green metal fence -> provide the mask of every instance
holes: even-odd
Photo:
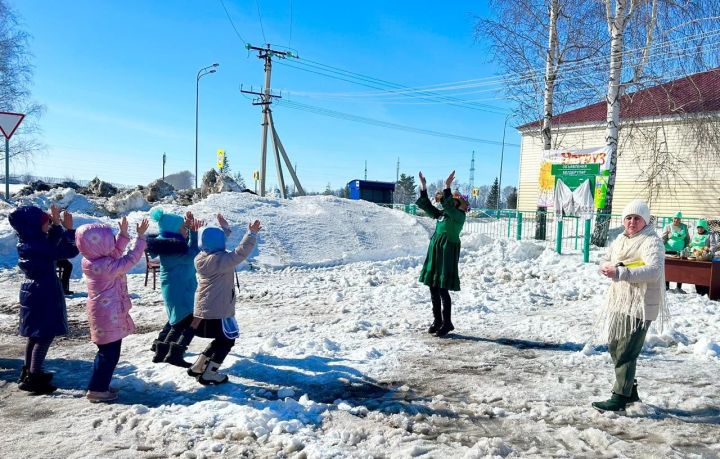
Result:
[[[539,239],[551,242],[558,253],[582,253],[585,262],[589,262],[590,239],[595,226],[595,221],[601,214],[597,214],[590,220],[586,220],[579,217],[567,216],[558,217],[554,212],[527,211],[482,209],[474,209],[469,212],[463,230],[464,234],[482,234],[496,238],[504,238],[520,240],[538,240],[536,231],[541,220],[545,219],[545,235]],[[610,241],[623,230],[621,215],[611,214],[608,220]],[[428,216],[413,204],[404,205],[400,204],[386,205],[413,215]],[[668,224],[672,222],[673,216],[658,216],[653,218],[652,223],[658,231]],[[692,231],[700,217],[684,217],[683,221]]]

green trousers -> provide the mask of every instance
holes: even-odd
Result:
[[[614,393],[628,397],[631,395],[633,385],[636,371],[636,365],[637,359],[642,350],[648,328],[649,328],[651,321],[645,321],[644,323],[639,319],[635,319],[634,322],[629,322],[627,332],[625,336],[617,340],[610,341],[608,345],[611,356],[614,363],[616,379],[613,389]]]

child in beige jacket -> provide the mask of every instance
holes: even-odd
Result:
[[[201,251],[195,259],[198,283],[195,297],[194,318],[191,326],[196,336],[214,339],[188,370],[188,375],[195,377],[202,385],[226,383],[229,377],[217,371],[230,351],[239,333],[237,322],[235,318],[235,302],[234,277],[235,267],[249,256],[255,247],[257,234],[262,228],[258,219],[248,226],[249,231],[233,251],[225,251],[226,234],[230,232],[224,219],[218,218],[223,228],[213,227],[203,227],[199,233],[199,247]]]

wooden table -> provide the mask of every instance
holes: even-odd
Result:
[[[665,256],[665,281],[676,282],[705,286],[709,286],[709,297],[712,301],[720,299],[720,260],[714,262],[682,259],[670,256]]]

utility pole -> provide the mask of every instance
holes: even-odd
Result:
[[[367,180],[367,160],[365,160],[364,178],[364,180],[368,181]]]
[[[162,159],[162,179],[164,182],[165,178],[165,173],[166,155],[164,151]]]
[[[267,143],[269,130],[271,135],[275,154],[275,161],[281,197],[286,198],[284,177],[283,176],[280,157],[282,156],[299,194],[304,196],[305,192],[299,181],[275,128],[270,107],[274,98],[281,98],[271,93],[271,82],[272,58],[275,57],[283,59],[289,57],[298,57],[291,52],[274,50],[268,43],[265,48],[257,47],[247,44],[246,49],[258,52],[258,58],[264,59],[265,83],[263,92],[247,91],[241,88],[241,92],[258,96],[253,102],[253,105],[263,105],[262,116],[261,156],[260,179],[260,196],[265,196],[266,176]]]
[[[470,190],[471,194],[474,187],[474,178],[475,166],[474,153],[474,149],[472,152],[471,166],[470,169],[469,182]]]

